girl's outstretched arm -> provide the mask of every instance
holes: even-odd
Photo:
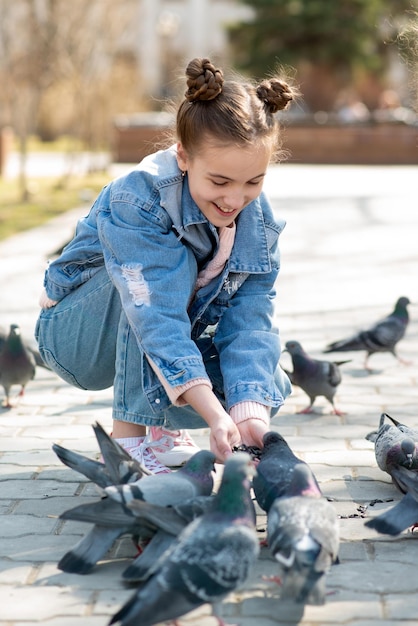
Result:
[[[232,447],[240,445],[241,441],[241,437],[238,429],[213,392],[207,385],[196,385],[183,393],[182,398],[188,404],[201,416],[208,425],[210,429],[210,448],[220,462],[224,462],[232,453]]]

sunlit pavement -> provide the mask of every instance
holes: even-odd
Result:
[[[225,620],[247,626],[271,626],[277,624],[378,626],[415,625],[418,612],[417,576],[418,538],[408,531],[393,539],[364,527],[365,519],[392,506],[400,497],[387,476],[377,468],[372,445],[364,436],[376,427],[382,410],[418,429],[418,219],[416,189],[418,167],[317,166],[284,164],[269,169],[265,187],[277,211],[288,223],[281,237],[282,269],[277,286],[277,316],[283,343],[291,339],[299,340],[307,352],[318,358],[334,358],[321,352],[328,342],[348,335],[389,313],[398,297],[406,294],[415,305],[410,306],[411,321],[405,338],[399,345],[399,353],[414,364],[402,367],[391,355],[372,356],[370,362],[374,372],[368,374],[363,370],[364,353],[350,353],[351,362],[342,367],[343,379],[335,399],[344,416],[332,415],[326,399],[317,399],[314,415],[297,414],[309,400],[298,387],[272,423],[298,455],[310,464],[326,496],[331,498],[341,521],[340,564],[333,567],[327,579],[328,596],[325,606],[294,607],[280,599],[280,588],[262,577],[275,574],[275,565],[264,547],[255,571],[242,593],[232,595],[222,606]],[[0,410],[0,625],[19,626],[41,623],[50,626],[103,626],[133,591],[121,582],[121,573],[135,552],[129,538],[120,539],[105,559],[88,576],[67,575],[57,570],[56,563],[91,527],[87,524],[60,521],[59,514],[72,506],[98,497],[95,487],[61,464],[50,448],[53,441],[94,458],[98,451],[91,425],[97,420],[109,431],[111,424],[111,390],[87,393],[71,387],[49,372],[39,367],[34,381],[28,384],[26,394],[12,410]],[[19,323],[26,337],[31,340],[38,311],[37,302],[48,255],[71,236],[77,217],[87,213],[82,207],[33,230],[0,243],[0,326]],[[207,606],[179,621],[192,626],[208,626],[217,624]],[[203,448],[208,446],[207,431],[199,430],[194,437]],[[126,166],[112,166],[110,176],[122,174]],[[265,530],[265,517],[258,515],[259,531]],[[283,365],[291,367],[287,355],[283,355]]]

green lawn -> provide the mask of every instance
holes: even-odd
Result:
[[[27,202],[22,202],[22,192],[17,179],[5,179],[0,176],[0,241],[16,233],[33,228],[60,214],[77,207],[91,204],[103,186],[109,182],[110,176],[106,171],[80,176],[72,175],[68,177],[50,178],[45,177],[28,179],[29,198]],[[28,152],[62,152],[67,153],[84,150],[83,146],[74,138],[63,136],[52,142],[41,142],[35,135],[28,139]],[[19,147],[15,138],[11,149],[18,151]]]
[[[111,179],[106,172],[99,172],[80,177],[71,176],[64,184],[59,179],[44,178],[30,179],[28,185],[30,193],[29,201],[25,204],[21,200],[21,194],[17,180],[4,180],[0,178],[0,241],[14,234],[40,225],[50,219],[64,212],[85,204],[91,204],[100,190]]]

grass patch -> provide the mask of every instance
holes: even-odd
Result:
[[[15,234],[41,225],[50,219],[74,208],[85,205],[90,206],[103,186],[109,182],[110,176],[105,172],[96,172],[80,177],[72,176],[63,184],[58,178],[43,178],[29,179],[30,198],[28,202],[22,203],[20,197],[21,193],[18,180],[4,180],[0,178],[0,241]]]

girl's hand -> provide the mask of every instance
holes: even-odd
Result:
[[[237,427],[233,422],[229,415],[225,413],[225,416],[217,422],[211,426],[210,433],[210,445],[211,451],[215,454],[218,461],[224,463],[228,457],[232,454],[232,447],[240,445],[241,441],[240,433]]]
[[[265,424],[262,420],[258,419],[249,419],[237,425],[239,432],[241,437],[242,443],[248,446],[256,446],[263,449],[263,435],[269,431],[269,426]]]
[[[219,462],[223,463],[232,453],[232,448],[241,444],[241,437],[238,429],[209,386],[198,384],[185,391],[182,396],[183,400],[191,406],[198,412],[208,425],[210,429],[210,448],[215,455]]]

